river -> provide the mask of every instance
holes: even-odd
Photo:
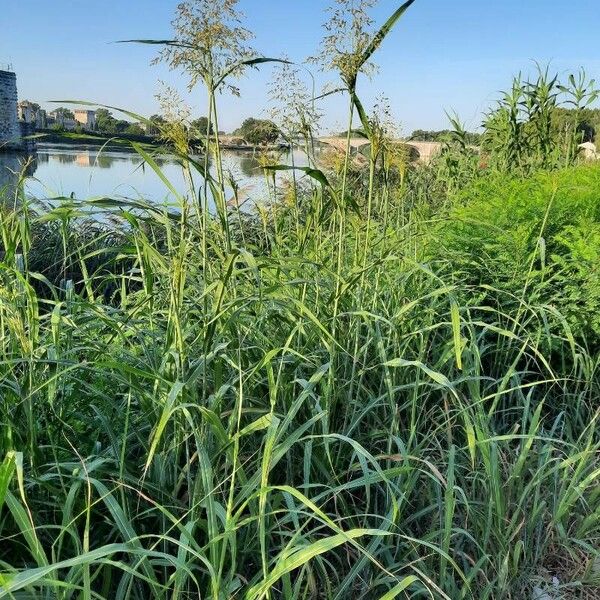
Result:
[[[26,169],[25,191],[29,197],[41,200],[63,197],[82,199],[102,196],[114,198],[143,199],[157,203],[172,203],[176,200],[165,184],[137,153],[122,151],[101,151],[97,148],[77,148],[65,145],[39,146],[36,156],[32,157]],[[239,187],[238,197],[247,209],[256,203],[265,203],[269,201],[269,190],[262,170],[252,153],[225,151],[223,155],[224,172],[231,174]],[[14,193],[15,183],[27,159],[24,155],[0,153],[0,191],[4,190],[4,195]],[[179,193],[186,196],[187,188],[181,168],[172,157],[166,155],[157,159],[161,171]],[[291,156],[286,152],[277,160],[282,164],[290,164]],[[303,153],[295,153],[296,164],[305,164]],[[227,200],[234,198],[232,188],[228,185]],[[202,186],[202,181],[199,175],[195,184]],[[279,173],[278,178],[290,177],[285,173]]]

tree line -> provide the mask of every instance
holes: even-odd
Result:
[[[163,115],[155,114],[149,118],[150,123],[143,127],[139,124],[117,119],[106,109],[98,109],[96,116],[97,131],[104,133],[117,134],[123,133],[139,135],[144,134],[157,137],[161,135],[168,125],[168,121]],[[282,133],[275,123],[267,119],[259,119],[251,117],[245,120],[240,127],[233,131],[232,135],[241,138],[251,145],[265,145],[275,143]],[[205,115],[190,121],[187,125],[188,131],[191,138],[203,139],[209,134],[215,134],[214,128]]]
[[[168,120],[160,114],[153,114],[146,123],[138,123],[116,118],[111,111],[105,108],[101,108],[96,110],[96,121],[95,132],[113,135],[127,135],[159,137],[168,125]],[[249,144],[258,146],[272,144],[280,137],[281,131],[273,121],[266,119],[260,119],[251,117],[244,120],[240,127],[233,131],[232,135],[241,138]],[[188,132],[191,138],[205,139],[209,129],[209,121],[205,115],[190,121],[187,125]],[[66,119],[74,119],[73,111],[64,107],[58,107],[55,113]],[[215,133],[214,128],[211,123],[210,128],[210,135]]]
[[[101,108],[96,111],[96,132],[114,135],[146,135],[156,137],[160,136],[163,129],[167,124],[167,119],[158,113],[149,118],[150,124],[133,123],[123,119],[117,119],[109,109]],[[281,135],[279,127],[271,120],[251,117],[244,120],[241,126],[233,131],[232,135],[241,138],[251,145],[265,145],[275,143]],[[595,142],[600,131],[600,109],[585,108],[577,117],[577,126],[581,133],[582,140],[586,142]],[[415,129],[407,138],[412,141],[437,142],[445,143],[452,140],[454,132],[450,129],[436,130]],[[552,119],[553,129],[558,132],[569,128],[575,120],[574,108],[557,107],[553,110]],[[202,116],[189,122],[190,137],[205,138],[210,125],[206,116]],[[468,145],[481,146],[485,141],[483,133],[465,131],[465,140]],[[55,112],[67,118],[74,118],[74,113],[69,109],[60,106]],[[361,129],[353,130],[353,135],[364,135]],[[210,133],[214,135],[214,129],[211,124]],[[345,137],[347,132],[340,132],[340,136]]]

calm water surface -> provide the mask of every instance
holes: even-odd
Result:
[[[25,188],[29,196],[38,199],[47,199],[59,196],[73,197],[79,199],[102,196],[117,198],[144,199],[158,203],[173,203],[174,198],[157,174],[137,154],[119,151],[101,151],[97,149],[82,149],[57,145],[40,147],[28,170]],[[231,173],[239,187],[239,197],[241,201],[248,200],[245,206],[250,206],[255,202],[268,202],[269,193],[263,172],[258,168],[258,163],[251,153],[224,152],[224,170]],[[24,158],[18,155],[0,154],[0,188],[13,187]],[[178,192],[186,196],[187,189],[181,168],[171,157],[165,156],[157,160],[163,172]],[[292,157],[285,153],[278,160],[283,164],[290,164]],[[299,153],[293,157],[297,164],[304,164],[303,155]],[[232,189],[227,189],[228,200],[233,197]],[[202,180],[199,176],[195,184],[202,187]],[[280,174],[281,179],[290,174]]]

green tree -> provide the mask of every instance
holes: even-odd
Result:
[[[145,131],[139,123],[132,123],[128,125],[129,126],[125,129],[125,133],[132,135],[141,136],[145,135]]]
[[[600,132],[600,110],[596,109],[586,109],[582,110],[580,116],[577,115],[575,110],[561,107],[555,110],[552,117],[553,128],[558,136],[563,135],[571,129],[576,129],[579,133],[582,142],[592,142],[597,139],[598,132]]]
[[[102,108],[96,112],[96,127],[97,131],[108,134],[116,134],[129,133],[137,135],[144,133],[142,129],[138,124],[134,124],[126,120],[120,119],[116,119],[109,110]]]
[[[417,129],[418,130],[413,131],[409,138],[412,141],[435,142],[447,142],[453,139],[453,131],[449,129],[441,130],[431,130],[433,131]],[[464,133],[467,144],[479,146],[482,141],[482,134],[478,133],[465,131]]]
[[[209,132],[209,120],[205,115],[199,118],[192,121],[191,125],[193,129],[193,136],[199,136],[206,137],[210,133],[211,135],[214,134],[214,128],[211,123]]]
[[[106,109],[102,108],[97,110],[96,115],[96,123],[97,131],[105,133],[114,133],[115,131],[116,120],[113,116],[111,112]]]
[[[74,114],[71,110],[64,107],[59,107],[54,111],[56,115],[56,116],[60,118],[61,117],[65,119],[74,119]]]
[[[279,129],[276,124],[269,120],[258,119],[252,118],[248,118],[243,122],[241,126],[234,134],[244,138],[249,143],[255,145],[264,145],[275,142],[278,138],[280,134]]]
[[[158,114],[153,114],[150,118],[151,123],[147,127],[146,133],[149,135],[156,136],[160,134],[163,128],[167,121],[162,115]]]
[[[114,127],[115,133],[123,133],[127,132],[127,131],[132,124],[128,121],[121,119],[122,120],[117,120]]]
[[[363,128],[357,128],[350,130],[350,132],[348,132],[348,130],[338,132],[336,137],[340,137],[347,138],[349,133],[351,138],[367,138],[367,135]]]

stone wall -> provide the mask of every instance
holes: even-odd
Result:
[[[21,145],[20,141],[21,133],[17,113],[17,104],[18,98],[17,93],[16,76],[14,72],[0,70],[0,149],[21,149]]]
[[[35,123],[27,123],[23,121],[19,121],[21,139],[19,144],[18,149],[29,154],[35,154],[37,147],[35,135],[36,135],[36,128]]]

